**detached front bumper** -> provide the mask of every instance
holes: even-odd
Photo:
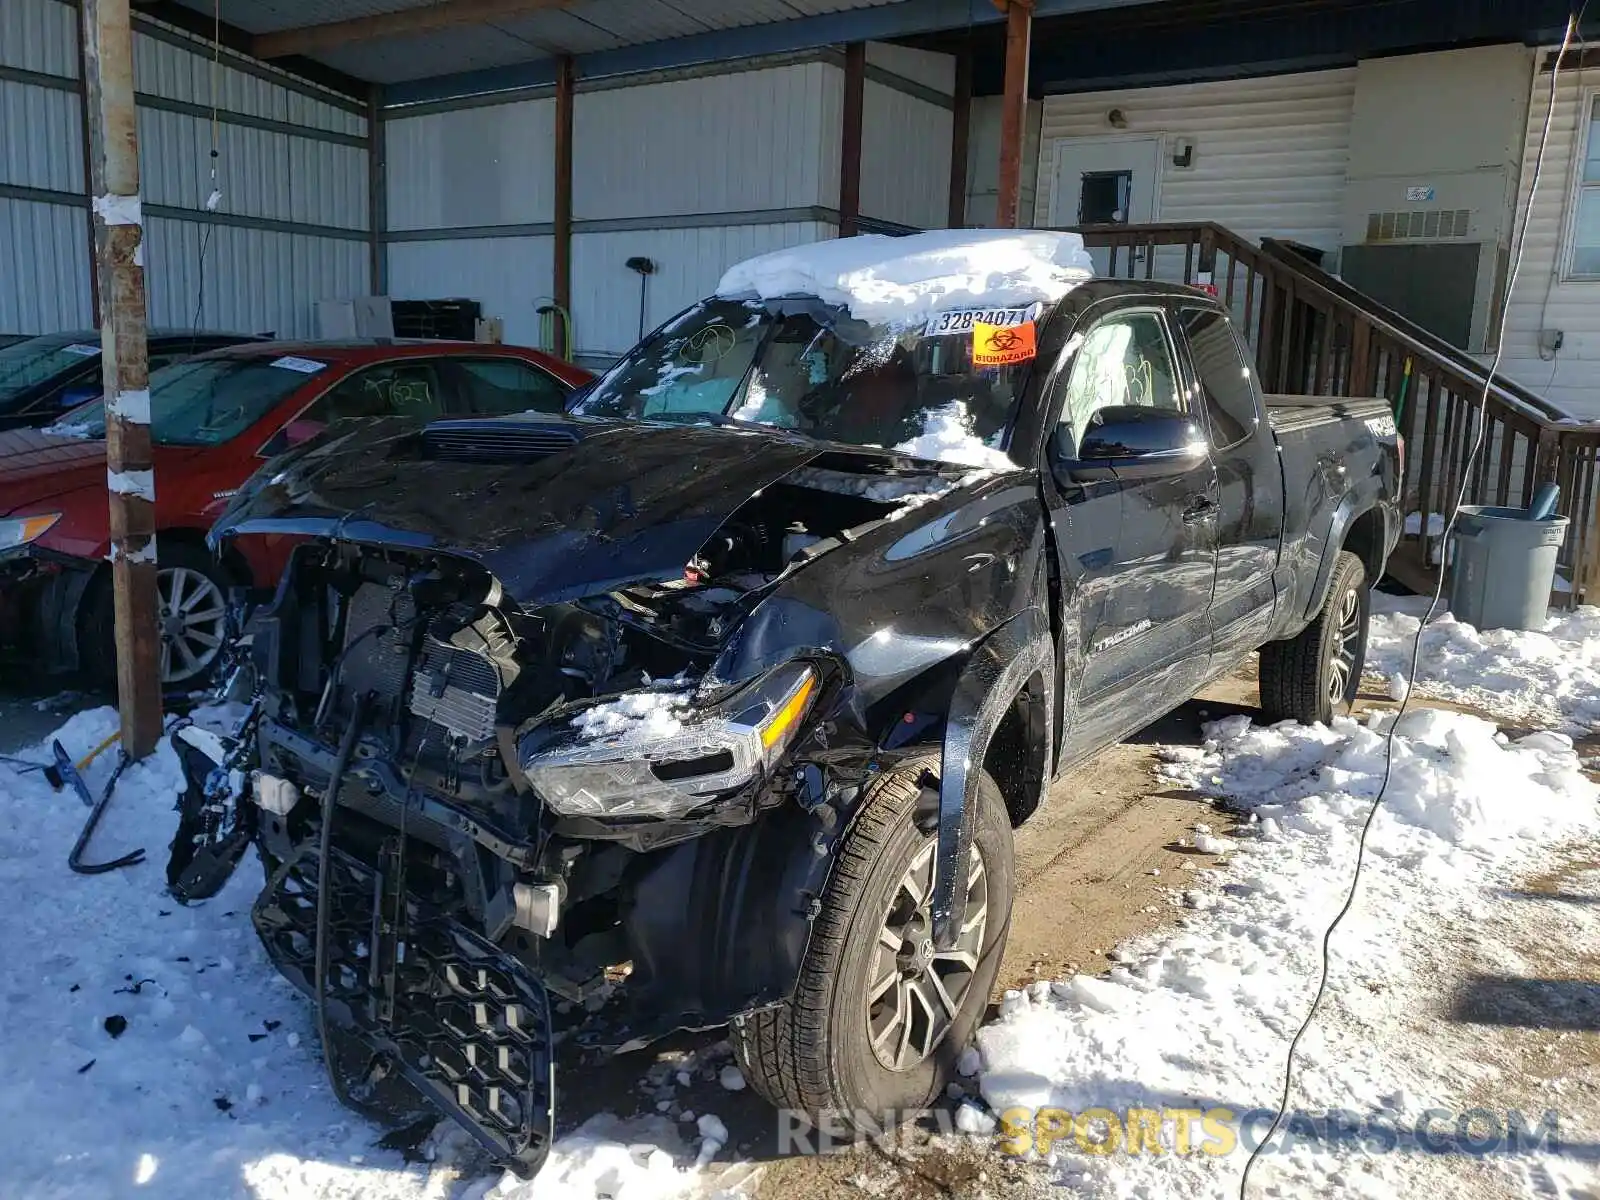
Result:
[[[328,1019],[370,1053],[343,1074],[352,1099],[395,1111],[379,1097],[396,1072],[424,1098],[461,1123],[507,1166],[527,1177],[542,1165],[553,1141],[553,1039],[547,989],[524,964],[402,887],[397,842],[375,868],[335,848],[330,866],[330,938],[326,976]],[[278,969],[305,994],[315,999],[318,851],[309,845],[279,867],[254,905],[253,924]]]

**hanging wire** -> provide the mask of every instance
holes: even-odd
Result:
[[[214,0],[212,50],[209,80],[210,124],[209,173],[210,186],[205,203],[206,212],[214,212],[220,202],[221,194],[218,184],[218,172],[220,148],[219,94],[221,34],[220,0]],[[205,222],[201,236],[198,258],[198,278],[196,303],[192,324],[190,353],[196,352],[204,308],[206,259],[214,226],[214,220]]]
[[[1318,986],[1307,1014],[1290,1042],[1276,1115],[1265,1136],[1252,1149],[1241,1176],[1237,1196],[1245,1200],[1252,1169],[1288,1114],[1298,1046],[1315,1019],[1327,989],[1332,937],[1352,907],[1358,894],[1368,835],[1391,780],[1396,733],[1415,693],[1421,641],[1440,604],[1447,563],[1442,562],[1429,607],[1419,624],[1411,649],[1407,690],[1386,733],[1384,770],[1379,789],[1369,808],[1360,831],[1353,873],[1343,904],[1324,931],[1322,938]],[[1587,0],[1576,12],[1570,13],[1561,46],[1552,68],[1547,111],[1539,139],[1526,207],[1519,230],[1514,219],[1512,260],[1502,299],[1496,348],[1474,415],[1474,436],[1457,495],[1440,544],[1447,547],[1484,445],[1488,398],[1503,355],[1511,299],[1522,268],[1528,229],[1538,194],[1556,106],[1561,68],[1587,10]]]

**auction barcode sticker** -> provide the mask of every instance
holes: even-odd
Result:
[[[955,334],[969,333],[979,324],[1002,327],[1014,327],[1037,319],[1043,305],[1036,303],[1024,306],[959,309],[936,313],[929,318],[924,330],[924,336],[941,336]]]
[[[271,366],[307,374],[314,374],[323,370],[327,366],[323,362],[295,356],[284,356],[271,361]]]

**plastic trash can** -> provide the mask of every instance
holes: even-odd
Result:
[[[1567,533],[1568,517],[1553,516],[1543,520],[1530,520],[1527,509],[1464,505],[1460,507],[1453,535],[1453,567],[1449,600],[1454,617],[1481,630],[1503,628],[1538,631],[1544,627],[1554,581],[1558,551]]]

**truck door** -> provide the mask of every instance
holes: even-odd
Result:
[[[1152,477],[1079,482],[1061,468],[1045,472],[1046,497],[1061,567],[1068,748],[1090,749],[1133,730],[1187,699],[1203,680],[1210,658],[1209,608],[1215,567],[1215,474],[1208,459],[1199,465]],[[1050,410],[1058,416],[1049,440],[1052,464],[1075,459],[1078,445],[1102,409],[1133,405],[1187,412],[1189,403],[1167,314],[1153,306],[1121,309],[1088,318],[1073,360],[1058,375]]]
[[[1211,456],[1218,476],[1217,563],[1215,592],[1210,609],[1214,672],[1226,669],[1263,643],[1272,626],[1277,592],[1274,582],[1284,517],[1281,473],[1274,436],[1267,424],[1248,355],[1225,313],[1199,305],[1178,307],[1178,319],[1212,447]]]

